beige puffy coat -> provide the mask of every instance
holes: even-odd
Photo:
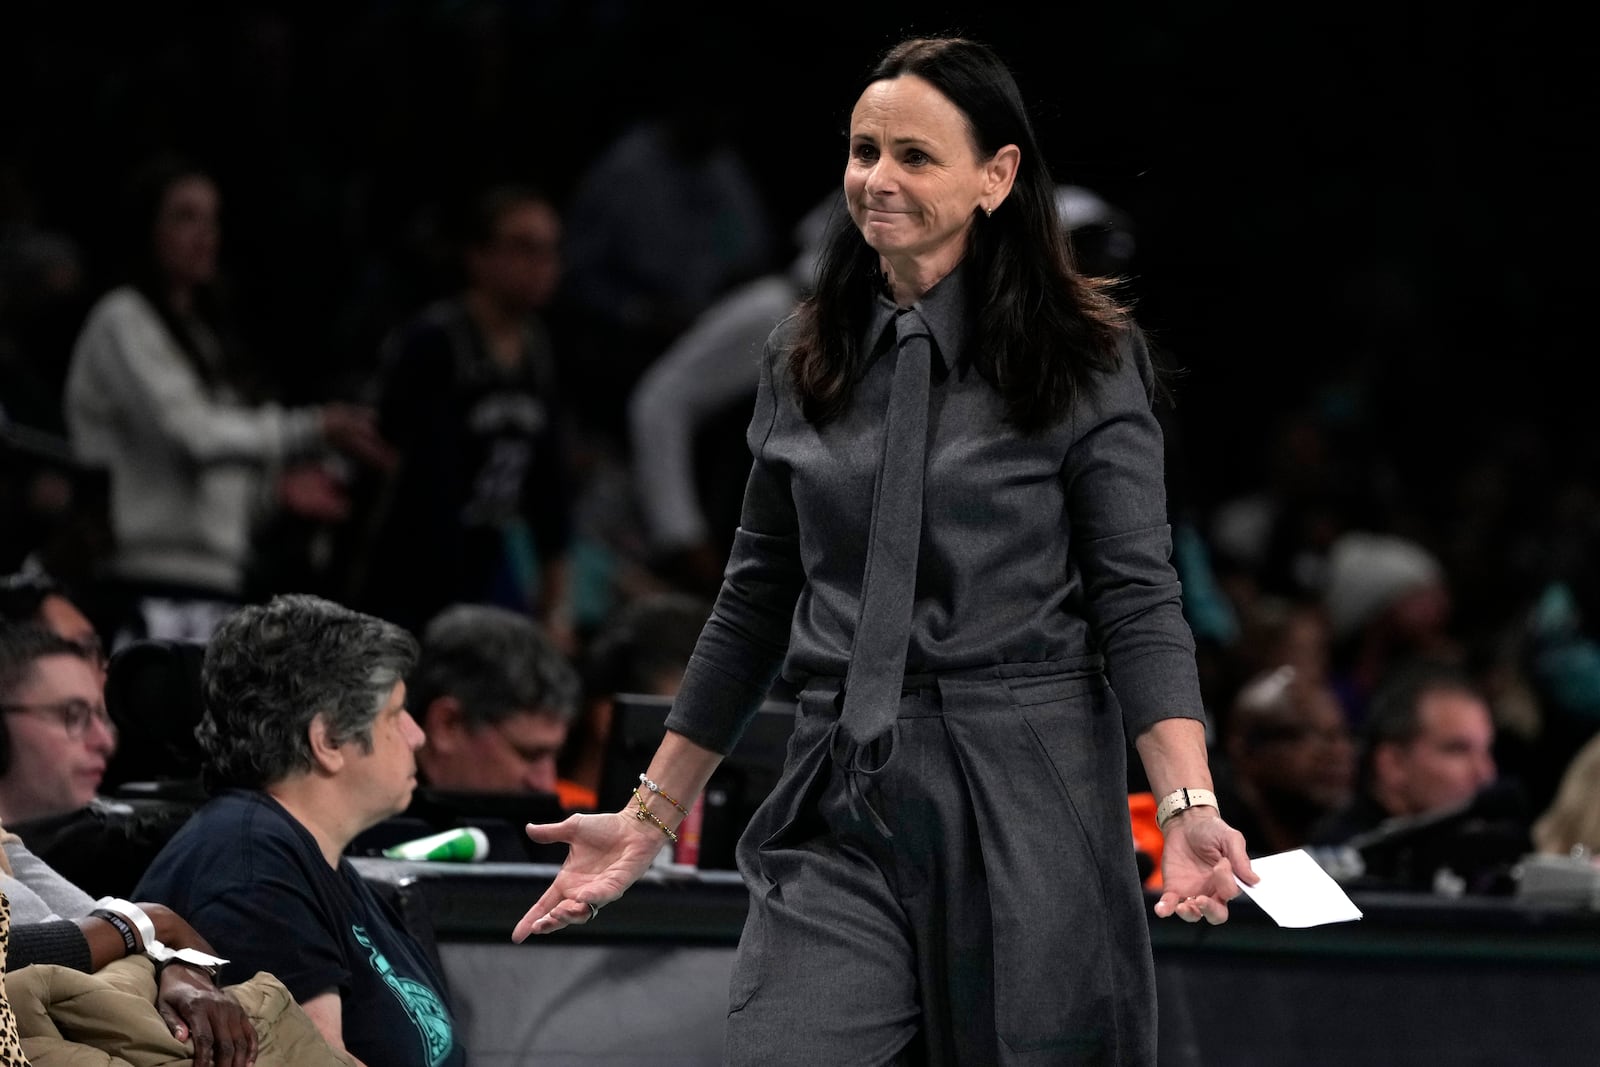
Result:
[[[5,975],[5,999],[10,1001],[28,1061],[33,1067],[194,1067],[192,1045],[175,1039],[155,1007],[155,980],[152,962],[141,956],[115,961],[92,975],[56,965],[33,965]],[[276,976],[260,971],[253,978],[224,989],[244,1007],[260,1038],[256,1067],[352,1067],[357,1061],[330,1046]]]

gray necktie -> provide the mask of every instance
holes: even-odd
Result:
[[[932,350],[929,328],[917,309],[900,310],[895,321],[898,350],[885,423],[884,439],[871,518],[859,615],[845,685],[840,725],[855,746],[851,769],[860,770],[861,748],[889,731],[898,715],[910,634],[922,523],[924,479]]]

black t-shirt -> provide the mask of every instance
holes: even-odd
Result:
[[[466,1061],[445,996],[444,983],[421,946],[404,929],[398,915],[375,895],[347,860],[330,869],[311,834],[274,800],[261,792],[233,790],[221,794],[202,807],[154,860],[135,892],[135,899],[164,903],[193,925],[229,963],[219,980],[225,984],[246,980],[259,970],[272,973],[302,1002],[331,991],[341,996],[343,1037],[347,1050],[367,1064],[389,1067],[461,1067]]]

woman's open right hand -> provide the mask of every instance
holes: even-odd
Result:
[[[616,899],[644,873],[668,840],[655,825],[626,813],[574,814],[559,823],[527,825],[526,832],[535,843],[567,842],[569,853],[553,883],[515,926],[511,940],[521,942],[531,934],[544,934],[593,920],[602,906]]]

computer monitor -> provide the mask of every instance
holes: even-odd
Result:
[[[703,869],[734,870],[734,851],[738,838],[781,774],[796,713],[795,703],[773,699],[765,701],[710,779],[704,794],[698,865]],[[612,726],[606,749],[598,795],[600,811],[615,811],[628,802],[665,732],[664,723],[673,703],[670,697],[624,693],[614,697]]]

